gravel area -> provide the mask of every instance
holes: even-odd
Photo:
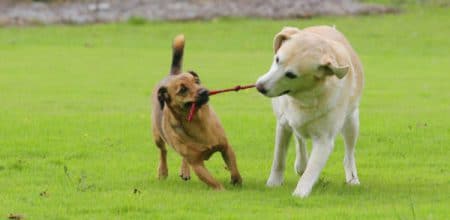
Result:
[[[100,22],[110,22],[125,21],[133,17],[142,18],[150,20],[206,20],[218,17],[249,17],[279,19],[286,18],[309,18],[315,16],[340,15],[358,15],[392,13],[397,13],[398,9],[381,5],[361,3],[355,0],[128,0],[124,1],[116,0],[87,0],[57,1],[53,3],[45,3],[45,1],[34,1],[0,0],[0,24],[5,25],[54,24],[59,23],[82,24]]]

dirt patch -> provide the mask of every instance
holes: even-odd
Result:
[[[316,16],[340,15],[358,15],[392,13],[398,12],[398,9],[382,5],[361,3],[355,0],[230,0],[129,0],[125,1],[115,0],[69,1],[57,1],[53,3],[47,3],[53,1],[25,1],[1,0],[0,5],[0,24],[16,25],[31,24],[46,24],[65,23],[82,24],[100,22],[110,22],[125,21],[131,18],[140,18],[150,20],[204,20],[220,17],[249,17],[279,19],[286,18],[308,18]]]

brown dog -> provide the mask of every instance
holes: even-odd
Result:
[[[200,85],[200,81],[198,75],[192,71],[181,73],[182,60],[184,44],[184,35],[179,35],[174,39],[173,46],[173,57],[171,70],[169,76],[162,80],[155,89],[152,97],[153,107],[152,122],[154,139],[157,146],[160,150],[160,162],[158,170],[159,179],[165,179],[168,175],[167,161],[166,159],[167,151],[164,143],[171,145],[183,158],[180,173],[180,177],[185,180],[190,180],[190,170],[189,166],[191,166],[198,177],[207,184],[217,190],[223,189],[223,186],[216,180],[212,176],[204,166],[204,160],[208,160],[211,155],[219,150],[231,174],[231,181],[232,185],[241,184],[242,180],[237,167],[235,155],[226,138],[224,130],[221,125],[219,120],[213,110],[209,107],[207,103],[209,99],[208,91]],[[195,101],[197,110],[192,121],[188,122],[186,119],[191,106]]]

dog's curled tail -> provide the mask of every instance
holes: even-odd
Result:
[[[181,35],[176,36],[173,41],[173,52],[172,63],[170,73],[172,75],[180,74],[182,66],[183,50],[184,50],[185,38],[183,34],[179,34]]]

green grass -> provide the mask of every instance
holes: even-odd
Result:
[[[19,213],[33,219],[242,219],[449,219],[450,195],[449,151],[450,137],[450,39],[450,16],[448,8],[413,8],[404,14],[396,15],[272,21],[260,20],[220,19],[208,22],[153,22],[132,26],[133,22],[122,24],[12,28],[0,28],[0,219],[6,218],[9,213]],[[151,138],[149,97],[153,86],[168,72],[171,54],[170,45],[172,37],[181,32],[186,34],[185,69],[196,69],[207,88],[215,89],[253,82],[268,69],[272,58],[272,37],[285,25],[302,27],[318,24],[334,24],[346,34],[361,57],[365,67],[366,85],[361,105],[361,134],[357,147],[357,162],[362,186],[350,188],[344,184],[343,155],[343,141],[339,137],[334,151],[310,197],[306,199],[293,198],[291,194],[298,180],[293,170],[294,148],[290,146],[285,183],[282,187],[271,189],[265,187],[272,159],[275,120],[268,99],[252,91],[216,96],[210,101],[221,119],[237,155],[239,167],[245,183],[240,189],[232,187],[219,155],[215,155],[207,164],[212,174],[225,184],[226,192],[213,192],[195,177],[190,182],[184,182],[177,176],[180,158],[173,150],[169,151],[169,178],[164,181],[157,180],[158,151]]]

